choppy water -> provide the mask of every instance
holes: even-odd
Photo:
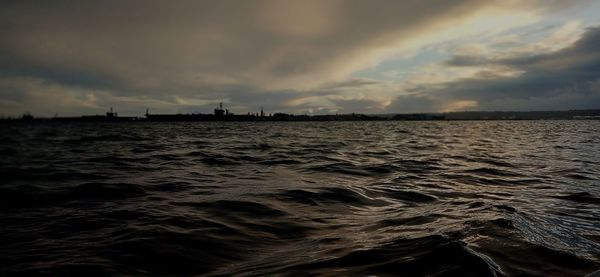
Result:
[[[455,275],[468,276],[505,275],[585,275],[600,268],[600,121],[478,121],[474,122],[373,122],[117,123],[113,124],[73,123],[2,123],[0,134],[0,274],[101,275],[130,274],[139,275],[270,275]]]

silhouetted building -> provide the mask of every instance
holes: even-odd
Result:
[[[106,117],[108,118],[112,118],[117,117],[117,113],[113,112],[113,108],[111,107],[109,112],[106,113]]]
[[[225,114],[225,110],[223,108],[223,104],[221,101],[218,108],[214,109],[214,115],[217,116],[224,116]]]
[[[34,120],[33,114],[32,116],[30,113],[26,113],[22,115],[21,120],[28,121]]]

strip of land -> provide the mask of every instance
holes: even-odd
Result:
[[[408,121],[439,120],[571,120],[600,119],[600,109],[592,109],[590,110],[546,111],[473,111],[464,112],[432,113],[390,114],[371,115],[354,113],[350,114],[306,115],[299,115],[280,113],[271,114],[257,113],[253,114],[249,113],[241,115],[230,113],[222,113],[218,112],[211,114],[154,114],[146,113],[143,117],[131,116],[119,116],[112,111],[108,112],[104,115],[86,115],[75,117],[63,117],[37,118],[27,114],[20,117],[12,118],[8,117],[0,120],[7,121],[69,121],[98,122],[149,121],[153,122],[168,121],[389,121],[393,120]]]

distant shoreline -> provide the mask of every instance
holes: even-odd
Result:
[[[0,121],[23,121],[78,122],[166,122],[195,121],[265,122],[277,122],[306,121],[310,122],[319,121],[443,121],[466,120],[600,120],[600,109],[591,109],[589,110],[547,111],[530,111],[520,112],[508,111],[504,112],[492,111],[480,111],[437,113],[388,114],[384,115],[346,114],[324,115],[297,115],[278,113],[269,116],[254,114],[241,115],[229,114],[147,114],[143,117],[119,116],[115,114],[83,116],[75,117],[54,117],[50,118],[44,117],[36,118],[28,114],[15,118],[1,118]]]

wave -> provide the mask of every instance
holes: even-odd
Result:
[[[213,122],[86,124],[9,124],[0,133],[3,144],[0,148],[0,241],[0,275],[215,275],[219,276],[242,275],[367,275],[520,276],[582,276],[600,268],[598,214],[600,202],[598,148],[587,142],[600,128],[594,121],[572,123],[546,121],[478,122],[295,122],[255,124],[228,122]],[[553,134],[554,140],[540,144],[539,134]]]
[[[571,193],[563,195],[560,195],[554,196],[555,198],[567,200],[575,202],[583,203],[596,204],[600,204],[600,198],[594,196],[588,192],[578,192],[574,193]]]
[[[349,189],[333,187],[335,188],[322,188],[315,191],[296,189],[290,190],[274,195],[274,197],[283,201],[291,201],[293,202],[311,205],[326,205],[334,203],[338,203],[352,205],[359,205],[372,204],[376,202],[362,194],[361,194]]]
[[[398,239],[387,242],[370,249],[360,250],[354,250],[340,257],[326,259],[285,268],[280,271],[285,275],[307,275],[321,275],[333,272],[344,275],[374,275],[392,276],[400,273],[414,276],[431,275],[464,276],[503,276],[496,264],[488,264],[488,260],[483,258],[461,242],[435,235],[413,239]]]
[[[337,173],[350,175],[367,176],[375,176],[379,175],[392,173],[397,168],[396,166],[387,164],[375,165],[360,166],[345,162],[338,162],[334,163],[331,163],[313,166],[308,167],[307,169],[312,171],[316,171],[332,173]]]

